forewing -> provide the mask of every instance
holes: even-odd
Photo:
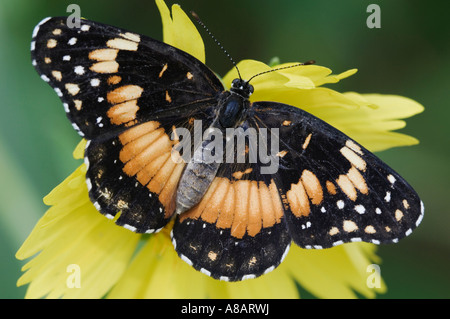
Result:
[[[80,19],[80,28],[67,26],[65,17],[43,19],[34,29],[31,47],[32,62],[42,79],[50,84],[64,103],[64,107],[70,120],[81,135],[88,139],[96,138],[100,135],[122,130],[134,125],[152,120],[161,113],[172,112],[176,114],[193,105],[215,102],[216,95],[224,89],[219,79],[202,63],[190,55],[173,47],[148,37],[110,26],[88,20]]]
[[[89,169],[86,175],[90,198],[99,211],[120,225],[137,232],[155,232],[166,224],[172,215],[174,206],[174,193],[184,162],[173,162],[171,149],[177,141],[170,138],[175,128],[183,127],[192,130],[195,119],[203,121],[204,125],[209,125],[218,96],[223,89],[219,79],[202,63],[185,52],[151,38],[118,28],[87,20],[80,20],[80,27],[68,27],[65,17],[43,19],[34,29],[31,47],[32,62],[42,79],[50,84],[62,101],[68,117],[79,134],[89,140],[84,157]]]
[[[408,235],[422,221],[424,210],[423,204],[414,190],[401,176],[366,149],[344,134],[323,121],[306,112],[292,106],[271,102],[253,102],[254,117],[261,127],[279,128],[279,170],[275,179],[282,195],[288,230],[295,243],[304,248],[326,248],[348,242],[361,241],[376,243],[388,243],[395,242]]]

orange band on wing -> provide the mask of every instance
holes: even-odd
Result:
[[[169,217],[175,211],[175,199],[176,191],[185,163],[173,161],[171,154],[174,141],[171,141],[169,137],[159,123],[152,121],[132,127],[120,135],[119,140],[124,145],[120,152],[119,159],[124,163],[123,172],[130,177],[135,176],[137,181],[143,186],[147,187],[151,193],[155,193],[159,195],[158,199],[165,208],[165,217]]]
[[[232,237],[241,238],[246,234],[250,236],[255,236],[264,228],[271,227],[280,222],[283,216],[283,209],[281,205],[280,195],[274,182],[267,186],[264,182],[260,182],[247,180],[235,180],[231,181],[227,178],[220,177],[216,177],[200,203],[185,213],[180,216],[180,223],[186,219],[201,219],[205,222],[215,224],[218,229],[230,229]]]

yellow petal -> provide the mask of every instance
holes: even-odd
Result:
[[[424,111],[424,107],[419,103],[409,98],[401,96],[395,95],[371,94],[360,94],[353,92],[348,92],[343,94],[354,99],[359,98],[369,103],[377,106],[377,110],[371,113],[370,115],[372,119],[399,119],[408,118],[412,116],[420,113]]]
[[[16,255],[17,259],[25,259],[34,256],[23,268],[25,272],[18,281],[18,286],[30,283],[25,298],[40,298],[45,296],[49,298],[100,298],[107,293],[125,270],[134,251],[140,236],[116,225],[98,212],[89,200],[86,184],[84,182],[84,168],[80,167],[70,176],[45,199],[53,205],[39,221]],[[71,275],[79,276],[80,282],[80,288],[71,286]],[[75,274],[70,271],[74,264],[80,270]]]
[[[82,139],[78,144],[73,152],[73,155],[74,159],[82,159],[84,158],[84,154],[87,141],[88,140]]]
[[[242,299],[288,299],[299,298],[299,293],[294,281],[288,271],[286,271],[287,268],[283,261],[281,265],[271,272],[255,279],[246,280],[240,282],[226,283],[227,289],[231,298]]]
[[[348,77],[356,73],[357,71],[357,69],[351,69],[336,75],[329,75],[320,79],[320,78],[315,81],[315,85],[318,86],[329,83],[336,83],[343,79]]]
[[[379,151],[394,147],[418,144],[418,140],[413,137],[397,132],[391,131],[403,128],[406,124],[402,119],[408,118],[421,112],[425,109],[417,102],[405,97],[393,95],[369,94],[360,94],[353,92],[347,92],[342,95],[354,101],[359,101],[361,107],[351,112],[340,110],[333,114],[328,113],[327,115],[335,119],[328,119],[329,122],[347,134],[372,151]]]
[[[375,297],[376,293],[382,293],[387,289],[384,283],[380,277],[380,288],[369,288],[367,284],[367,279],[370,274],[367,271],[369,265],[378,260],[375,255],[373,247],[366,247],[375,245],[363,243],[352,243],[323,250],[306,250],[294,246],[284,262],[292,275],[299,283],[303,287],[316,296],[323,298],[356,298],[355,291],[367,297]]]
[[[136,256],[123,276],[117,284],[107,296],[112,299],[123,298],[206,298],[209,296],[206,286],[208,281],[216,281],[196,271],[191,267],[179,258],[174,249],[166,230],[161,231],[163,232],[151,236]]]
[[[301,66],[289,68],[277,71],[278,72],[289,78],[308,78],[309,82],[310,80],[313,88],[324,84],[331,83],[336,83],[343,79],[348,77],[356,73],[358,69],[352,69],[341,73],[336,75],[331,75],[332,71],[328,68],[322,66],[316,65],[308,65],[304,66]],[[288,67],[288,66],[297,64],[299,63],[286,63],[275,66],[278,68]],[[301,88],[305,89],[309,87],[303,86],[297,86],[297,88]]]
[[[179,258],[174,249],[169,237],[164,229],[164,232],[152,236],[137,255],[124,275],[108,296],[112,299],[121,298],[252,298],[298,298],[298,291],[289,274],[281,269],[256,279],[239,282],[225,282],[213,279],[195,270]]]
[[[261,72],[267,71],[272,69],[267,65],[259,61],[249,59],[238,62],[237,66],[243,79],[249,80],[253,76]],[[263,87],[265,86],[269,88],[286,83],[288,80],[287,78],[275,72],[270,72],[272,73],[265,74],[261,81],[261,77],[257,77],[250,83],[256,88],[255,93]],[[222,80],[226,88],[231,88],[231,83],[234,79],[239,78],[239,76],[235,68],[232,68],[222,79]]]
[[[205,63],[205,52],[203,40],[195,26],[186,14],[177,3],[172,6],[172,17],[167,6],[163,0],[156,0],[156,3],[160,12],[163,26],[163,38],[164,42],[184,51],[195,57],[202,62]]]

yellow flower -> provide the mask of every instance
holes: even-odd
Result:
[[[15,256],[21,260],[33,257],[23,268],[24,273],[18,281],[18,286],[29,284],[25,298],[147,298],[299,298],[297,283],[317,297],[326,298],[354,298],[356,292],[365,297],[372,297],[387,290],[382,278],[374,288],[369,284],[371,264],[380,262],[374,245],[365,243],[352,243],[324,250],[305,250],[293,245],[284,261],[276,270],[259,278],[232,283],[215,280],[195,270],[179,258],[173,248],[169,235],[169,227],[155,235],[140,235],[118,226],[97,212],[89,199],[85,178],[86,168],[84,163],[43,199],[50,207],[37,224]],[[373,151],[417,143],[416,139],[393,131],[406,125],[402,119],[421,112],[424,108],[419,104],[405,97],[374,94],[340,93],[321,85],[335,83],[357,72],[352,70],[333,76],[330,69],[320,66],[309,66],[286,69],[256,77],[252,82],[255,92],[250,99],[277,101],[300,107],[332,124]],[[202,40],[194,25],[178,5],[172,5],[172,13],[162,0],[156,0],[163,22],[164,41],[189,53],[205,62],[205,52]],[[271,67],[257,61],[245,60],[238,64],[242,77],[246,79]],[[234,68],[223,79],[223,83],[228,87],[237,74]],[[74,153],[75,159],[82,159],[85,141],[81,141]]]

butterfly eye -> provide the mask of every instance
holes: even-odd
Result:
[[[231,87],[235,88],[239,86],[241,81],[241,80],[236,78],[236,79],[233,80],[231,86]]]
[[[249,94],[250,96],[254,91],[254,87],[252,85],[248,84],[248,88]]]

